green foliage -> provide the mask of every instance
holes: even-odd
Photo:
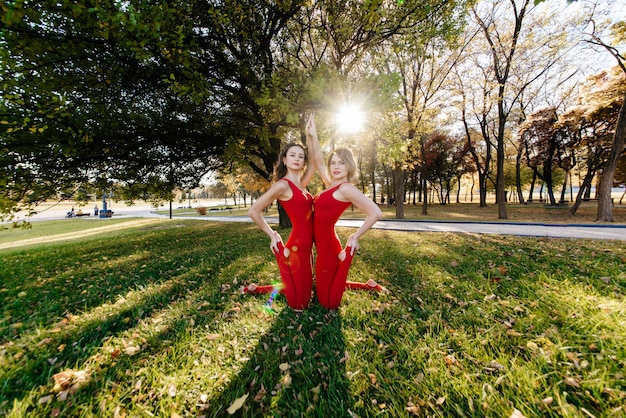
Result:
[[[255,1],[164,3],[90,1],[86,3],[45,1],[35,4],[19,1],[3,4],[0,58],[3,97],[0,103],[0,161],[7,187],[2,188],[8,211],[35,197],[41,199],[55,194],[58,190],[86,183],[102,188],[112,181],[123,184],[149,180],[151,188],[167,194],[173,187],[187,188],[209,170],[233,163],[247,163],[259,174],[268,179],[283,138],[301,125],[306,112],[331,111],[341,100],[362,93],[372,110],[388,96],[390,84],[381,78],[368,80],[358,69],[368,50],[391,37],[417,31],[440,13],[449,13],[451,2],[433,0],[428,4],[410,0],[389,8],[381,2],[316,2],[292,1],[269,4]]]
[[[252,225],[154,219],[107,224],[110,229],[92,237],[66,236],[64,242],[0,250],[0,298],[4,320],[0,324],[0,378],[1,414],[8,417],[100,415],[227,416],[226,410],[247,394],[238,414],[246,416],[407,416],[510,416],[518,409],[524,416],[607,415],[620,413],[626,394],[623,376],[626,341],[623,300],[626,287],[623,264],[626,253],[621,243],[601,241],[371,231],[362,238],[360,255],[353,262],[350,279],[362,282],[372,277],[390,290],[389,294],[347,290],[339,310],[328,313],[314,302],[303,314],[291,311],[280,294],[274,301],[272,312],[263,309],[269,295],[239,294],[238,285],[249,283],[272,284],[279,275],[265,236]],[[62,230],[48,229],[48,238]],[[338,229],[343,238],[353,231]]]

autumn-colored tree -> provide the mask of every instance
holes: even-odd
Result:
[[[554,129],[554,125],[557,120],[556,110],[553,108],[548,108],[536,112],[530,115],[528,119],[520,126],[520,136],[526,163],[533,171],[546,185],[548,194],[549,204],[553,206],[557,204],[554,194],[553,187],[553,169],[557,166],[562,146],[559,141],[562,136],[557,135]]]
[[[574,204],[570,209],[570,214],[575,214],[583,198],[589,195],[593,180],[597,173],[605,167],[610,156],[617,122],[621,109],[621,98],[626,85],[626,77],[619,69],[615,68],[608,71],[604,71],[591,77],[583,87],[579,105],[573,107],[561,115],[555,125],[558,135],[568,141],[575,150],[575,160],[580,172],[584,170],[582,177],[582,182]]]

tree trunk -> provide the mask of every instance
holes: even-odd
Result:
[[[281,204],[277,200],[277,207],[279,215],[279,227],[282,229],[287,228],[291,228],[292,226],[290,219]]]
[[[486,172],[481,173],[483,174],[479,173],[479,207],[483,208],[488,206],[487,205],[486,201],[487,191],[487,176]]]
[[[377,204],[376,187],[375,174],[373,169],[371,176],[372,194],[372,201]]]
[[[620,156],[623,151],[624,145],[624,139],[626,135],[626,94],[625,94],[619,114],[609,158],[604,168],[598,191],[598,206],[597,221],[613,222],[611,195],[611,191],[613,184],[613,180]]]
[[[520,147],[517,154],[516,161],[516,188],[518,199],[520,204],[525,204],[521,184],[521,164],[523,147],[521,145]]]
[[[528,200],[528,202],[532,203],[533,201],[533,194],[537,177],[536,173],[533,169],[533,174],[531,182]]]
[[[424,216],[428,215],[427,207],[428,203],[428,192],[427,181],[422,177],[421,181],[422,185],[422,194],[423,198],[422,205],[422,210],[421,215],[425,215]]]
[[[583,197],[589,193],[590,187],[595,173],[593,170],[589,169],[580,187],[575,199],[574,203],[572,207],[569,211],[569,216],[574,216],[576,212],[582,201]]]
[[[567,172],[564,177],[564,182],[562,187],[561,194],[559,202],[559,204],[564,204],[565,202],[565,196],[567,189],[568,182],[568,178],[569,172]]]
[[[404,219],[404,191],[405,187],[404,176],[404,169],[400,164],[396,164],[394,171],[394,190],[396,198],[395,204],[396,210],[396,219]]]

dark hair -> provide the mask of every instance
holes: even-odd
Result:
[[[279,153],[278,160],[274,168],[273,177],[273,181],[277,181],[283,177],[287,174],[287,168],[283,161],[287,154],[289,150],[295,146],[300,147],[304,151],[305,159],[305,163],[303,167],[303,171],[307,167],[308,157],[307,150],[302,144],[294,142],[290,142],[283,147]]]

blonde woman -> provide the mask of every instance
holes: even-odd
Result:
[[[384,216],[379,207],[351,183],[356,179],[356,165],[352,152],[346,148],[334,149],[328,157],[325,168],[321,149],[318,142],[314,118],[312,116],[307,123],[307,143],[311,144],[315,163],[326,188],[314,198],[314,239],[317,253],[315,262],[316,292],[319,303],[327,309],[336,309],[340,304],[345,288],[355,288],[379,290],[386,290],[370,279],[367,283],[348,282],[347,277],[352,259],[359,246],[359,238]],[[366,214],[366,219],[358,230],[348,237],[344,250],[335,230],[335,224],[346,209],[353,205]]]

